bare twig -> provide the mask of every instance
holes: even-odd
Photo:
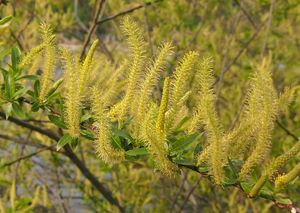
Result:
[[[253,34],[248,40],[245,44],[239,51],[233,59],[225,68],[223,74],[227,73],[230,69],[237,61],[243,53],[247,50],[249,46],[255,38],[256,38],[263,27],[266,24],[267,20],[265,20],[257,29]],[[214,84],[218,83],[219,79],[220,81],[220,76],[219,78],[217,75],[216,80]]]
[[[99,4],[94,6],[96,6],[96,11],[94,15],[93,20],[90,27],[88,31],[88,33],[84,41],[83,48],[81,52],[80,58],[82,59],[85,53],[87,47],[90,41],[91,37],[97,26],[97,22],[101,12],[104,6],[105,0],[100,0]],[[97,4],[97,0],[96,3],[94,4]]]
[[[230,31],[230,36],[227,40],[226,38],[225,45],[226,45],[225,50],[223,56],[221,72],[219,78],[217,89],[216,96],[217,100],[219,97],[221,92],[222,82],[225,70],[225,66],[227,62],[226,62],[228,57],[228,53],[230,48],[229,48],[231,44],[234,39],[234,36],[237,30],[238,25],[240,20],[240,10],[239,10],[236,15],[234,19],[232,24],[231,25],[232,27]],[[217,109],[219,112],[219,104],[217,104]]]
[[[112,20],[121,16],[123,16],[130,13],[135,12],[133,11],[138,10],[145,7],[153,4],[159,2],[164,1],[162,0],[155,0],[155,1],[144,3],[146,4],[142,4],[127,10],[121,12],[111,16],[105,18],[97,22],[97,24],[101,24],[108,21]]]
[[[242,4],[242,3],[237,0],[234,0],[235,2],[240,8],[249,21],[250,23],[254,28],[255,30],[257,27],[254,21],[250,15],[247,11]]]
[[[179,196],[182,191],[182,190],[184,187],[184,185],[187,179],[187,174],[185,171],[184,175],[183,180],[182,178],[181,184],[179,188],[177,193],[176,194],[174,199],[173,200],[173,201],[170,206],[170,213],[173,211],[176,204],[178,200]]]
[[[24,48],[21,42],[18,38],[11,29],[10,31],[11,35],[13,38],[17,43],[19,47],[23,52]]]
[[[277,125],[286,132],[286,134],[290,136],[296,141],[298,141],[299,140],[297,135],[296,135],[293,133],[282,124],[281,123],[279,120],[276,120]]]
[[[30,154],[23,156],[20,157],[14,160],[7,163],[5,163],[1,166],[4,167],[10,166],[16,163],[18,163],[22,161],[30,158],[35,156],[44,151],[49,150],[50,150],[56,146],[52,146],[50,147],[46,147],[42,148],[39,150]]]
[[[184,200],[178,212],[179,213],[183,210],[188,201],[190,197],[194,191],[198,186],[201,178],[199,177],[198,179],[187,195]]]

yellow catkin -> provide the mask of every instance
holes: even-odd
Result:
[[[195,81],[198,83],[197,88],[198,89],[197,94],[199,97],[199,99],[206,94],[202,94],[205,92],[202,88],[207,87],[205,88],[209,88],[213,83],[213,79],[211,76],[212,66],[213,62],[211,58],[209,57],[205,57],[207,58],[203,58],[200,63],[198,63],[196,76],[195,77]],[[201,100],[198,100],[198,104],[196,107],[196,112],[194,115],[190,125],[189,126],[189,130],[187,130],[191,133],[197,130],[199,123],[201,123],[201,115],[200,111],[201,109],[201,105],[199,105],[200,101]]]
[[[192,76],[195,69],[195,66],[199,56],[197,52],[191,51],[184,55],[184,56],[182,60],[181,60],[174,73],[174,77],[171,83],[171,96],[170,101],[171,99],[170,107],[167,118],[167,128],[170,129],[173,127],[177,111],[179,111],[180,107],[181,107],[178,103],[187,91],[187,86],[191,77]]]
[[[101,86],[104,84],[97,84],[102,95],[103,103],[105,107],[109,106],[113,106],[119,99],[119,95],[122,91],[125,82],[122,81],[122,77],[123,73],[127,66],[126,64],[121,64],[121,66],[114,71],[114,72],[107,80],[106,85],[108,85],[104,88]],[[111,112],[109,112],[109,116],[111,117]]]
[[[42,190],[43,204],[45,207],[50,207],[50,203],[48,194],[47,187],[44,185],[43,184]]]
[[[15,211],[16,194],[16,181],[17,180],[13,179],[10,192],[10,204],[13,211]]]
[[[122,29],[123,33],[127,38],[127,42],[129,45],[131,52],[130,59],[131,57],[131,62],[129,66],[129,73],[127,86],[125,95],[121,103],[122,106],[118,108],[118,120],[122,121],[125,117],[128,112],[131,108],[138,86],[139,85],[142,73],[142,66],[144,61],[145,55],[145,43],[141,29],[137,25],[130,17],[125,17],[122,24]]]
[[[107,112],[104,110],[100,95],[99,94],[96,87],[92,87],[92,109],[96,117],[96,121],[98,122],[98,127],[97,138],[95,142],[95,145],[96,151],[100,158],[106,163],[116,163],[121,161],[124,160],[125,154],[126,153],[122,150],[116,149],[112,147],[111,142],[111,134],[109,125],[109,121]]]
[[[248,104],[247,108],[248,118],[252,125],[258,126],[257,130],[255,134],[255,139],[256,143],[252,152],[245,162],[243,166],[239,175],[241,179],[246,179],[256,165],[262,163],[268,154],[271,146],[271,135],[274,125],[274,121],[276,116],[278,112],[278,100],[275,88],[274,88],[272,79],[271,74],[271,63],[270,59],[264,59],[261,65],[257,69],[252,80],[251,86],[251,90],[250,94],[248,98]]]
[[[20,62],[20,67],[23,67],[31,63],[33,62],[31,61],[35,61],[35,57],[45,48],[45,43],[43,43],[39,45],[38,46],[33,48],[23,57],[22,58]]]
[[[5,212],[5,207],[4,203],[0,197],[0,213],[5,213],[6,211]]]
[[[300,175],[300,163],[298,163],[293,169],[286,174],[281,176],[277,177],[275,181],[275,188],[276,190],[280,190],[282,187],[286,185],[292,181],[297,177]]]
[[[80,119],[81,103],[84,97],[84,91],[87,85],[87,81],[90,70],[91,62],[92,64],[93,56],[98,40],[95,40],[92,44],[82,65],[81,66],[77,60],[72,60],[72,55],[65,49],[61,49],[62,55],[66,63],[65,67],[64,84],[67,91],[65,98],[65,116],[66,122],[68,129],[68,133],[74,138],[79,137],[80,133]]]
[[[34,194],[34,196],[32,200],[31,207],[35,207],[38,203],[39,204],[41,196],[40,195],[41,187],[39,186],[38,185]]]
[[[197,126],[200,122],[204,127],[204,129],[207,136],[207,142],[209,147],[210,144],[211,149],[203,152],[209,154],[209,161],[214,179],[216,184],[218,185],[222,184],[223,178],[223,167],[222,169],[224,155],[227,155],[223,151],[223,131],[218,117],[216,113],[215,104],[216,98],[212,88],[214,81],[212,65],[212,59],[209,57],[207,57],[202,59],[201,63],[198,64],[198,70],[196,78],[199,83],[199,96],[200,96],[197,107],[197,113],[192,121],[190,133],[191,132],[198,127]],[[201,155],[200,154],[197,160],[198,165],[202,163]]]
[[[287,114],[289,105],[291,104],[294,99],[296,93],[300,88],[300,86],[296,86],[294,87],[287,87],[285,88],[283,93],[281,94],[280,94],[278,102],[279,108],[280,111],[283,112]]]
[[[37,72],[41,63],[41,58],[38,54],[33,61],[31,66],[30,67],[28,71],[28,75],[33,75],[37,74]]]
[[[157,122],[156,123],[156,127],[157,131],[161,133],[161,134],[165,134],[165,115],[167,110],[168,104],[169,90],[170,84],[170,80],[168,76],[164,81],[163,92],[159,109],[158,114]]]
[[[46,24],[42,24],[41,27],[42,37],[45,47],[45,60],[43,69],[43,73],[41,79],[41,88],[39,96],[39,101],[44,101],[44,99],[50,87],[50,84],[53,76],[55,60],[55,56],[56,52],[55,51],[55,47],[54,43],[55,37],[50,26]]]
[[[164,174],[171,177],[175,175],[178,170],[178,169],[175,164],[172,163],[168,158],[168,148],[166,135],[161,132],[157,131],[158,130],[156,125],[157,109],[158,111],[157,106],[153,105],[152,105],[146,115],[146,119],[144,119],[148,122],[144,122],[143,128],[145,132],[143,135],[143,140],[145,141],[147,148],[149,152],[153,158],[159,170]]]
[[[136,122],[137,122],[139,126],[143,121],[144,116],[146,113],[148,104],[150,101],[149,99],[155,85],[157,85],[159,78],[161,74],[164,69],[167,62],[167,58],[171,55],[172,51],[172,47],[171,43],[166,43],[161,47],[160,52],[155,61],[149,69],[148,67],[148,72],[147,72],[145,80],[141,86],[141,90],[139,94],[140,98],[139,97],[139,102],[137,110],[136,118]]]
[[[82,65],[79,76],[78,88],[78,92],[77,90],[79,96],[83,96],[85,88],[86,88],[86,84],[88,79],[88,73],[89,75],[91,65],[93,60],[93,56],[96,49],[97,45],[99,42],[99,40],[94,40],[92,44]]]
[[[72,61],[72,56],[67,50],[63,49],[62,50],[62,55],[65,61],[65,67],[64,84],[67,91],[65,97],[65,105],[64,103],[65,111],[65,118],[68,130],[68,133],[74,138],[80,137],[79,136],[80,132],[80,128],[79,124],[80,120],[80,114],[81,102],[80,104],[81,99],[78,93],[78,77],[76,71],[79,67],[78,62],[76,62]]]
[[[275,158],[268,169],[268,174],[271,179],[276,173],[277,173],[279,168],[283,167],[288,161],[294,157],[296,157],[299,152],[300,154],[300,142],[298,141],[293,147],[281,155],[276,158]]]

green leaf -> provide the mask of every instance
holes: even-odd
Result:
[[[112,141],[112,146],[115,148],[122,149],[123,148],[122,145],[120,138],[117,136],[113,136],[111,137],[112,139],[111,143]]]
[[[72,150],[74,150],[78,147],[79,143],[79,138],[73,138],[69,144]]]
[[[287,205],[291,205],[292,203],[292,202],[289,198],[280,196],[275,196],[274,198],[276,202],[277,203]]]
[[[11,114],[12,110],[12,103],[5,103],[7,104],[2,104],[2,109],[3,107],[6,117],[6,121]]]
[[[84,137],[90,140],[95,140],[95,136],[94,135],[91,131],[86,129],[82,129],[81,131],[80,129],[80,134]]]
[[[38,80],[36,80],[34,84],[34,92],[36,99],[39,95],[40,91],[40,81]]]
[[[32,113],[33,112],[37,112],[38,111],[40,107],[40,103],[38,102],[37,102],[33,104],[31,108]]]
[[[0,47],[0,61],[2,61],[4,57],[10,53],[11,52],[10,48],[6,47]]]
[[[144,147],[140,148],[135,148],[131,150],[126,151],[126,155],[131,156],[140,156],[147,155],[148,153],[147,149]]]
[[[9,27],[10,24],[13,17],[11,16],[7,16],[3,18],[0,20],[0,34],[1,32],[1,31]]]
[[[57,151],[58,151],[67,144],[71,142],[72,141],[72,137],[68,134],[64,134],[66,135],[63,135],[60,139],[57,144]]]
[[[174,159],[173,162],[180,165],[193,166],[194,166],[194,162],[190,160],[186,159]]]
[[[80,123],[84,122],[91,118],[93,116],[90,114],[84,114],[80,119]]]
[[[21,118],[25,118],[26,116],[24,111],[21,106],[17,103],[13,103],[12,105],[13,113],[15,113],[16,116]]]
[[[8,100],[12,100],[13,95],[14,97],[15,87],[15,80],[13,76],[13,73],[9,72],[8,75],[4,76],[6,77],[5,82],[5,93],[6,97]]]
[[[20,48],[18,48],[14,46],[11,51],[11,56],[12,68],[15,72],[15,74],[17,70],[17,66],[20,60],[20,57],[21,53],[19,49]]]
[[[197,141],[199,134],[197,133],[190,135],[186,137],[180,139],[172,143],[171,146],[170,152],[173,154],[187,150],[193,143]]]
[[[26,88],[22,88],[22,89],[17,90],[14,94],[12,98],[15,99],[16,99],[22,96],[27,93],[27,89]]]
[[[130,135],[129,133],[124,130],[120,129],[114,127],[112,130],[114,136],[115,135],[125,139],[129,142],[132,142],[133,140],[133,139]]]
[[[60,79],[54,83],[53,87],[50,89],[46,96],[47,99],[49,99],[49,96],[50,98],[62,83],[63,82],[63,78]]]
[[[233,163],[229,157],[228,160],[229,166],[232,172],[235,179],[239,178],[238,177],[238,174],[236,169]]]
[[[13,17],[11,16],[7,16],[3,18],[0,20],[0,25],[4,25],[8,23],[12,20]]]
[[[249,193],[254,185],[254,183],[250,182],[241,182],[240,185],[242,188],[244,192]]]
[[[24,79],[31,80],[35,80],[39,79],[39,77],[35,75],[25,75],[21,76],[17,78],[16,77],[16,81],[18,81]]]
[[[66,129],[66,125],[62,119],[61,117],[53,115],[48,115],[49,120],[54,124],[60,128],[62,129]]]

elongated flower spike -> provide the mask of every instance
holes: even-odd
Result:
[[[246,179],[256,165],[262,163],[268,154],[271,146],[271,135],[274,125],[274,121],[276,116],[278,112],[278,100],[275,88],[274,88],[272,79],[271,74],[271,59],[264,59],[261,65],[257,69],[252,80],[251,87],[251,92],[248,99],[247,113],[250,115],[248,117],[253,125],[259,126],[256,133],[256,142],[255,147],[243,166],[239,175],[241,179]]]
[[[287,87],[285,88],[283,93],[281,94],[280,95],[278,100],[279,110],[286,113],[288,112],[288,108],[290,104],[291,104],[294,99],[297,92],[300,88],[299,84],[298,86],[291,87]]]
[[[125,95],[121,103],[121,107],[116,108],[116,114],[118,114],[118,120],[123,121],[126,115],[131,108],[134,99],[134,95],[136,94],[138,86],[142,73],[142,67],[145,56],[145,43],[141,29],[138,26],[130,17],[125,17],[122,26],[122,31],[126,36],[131,52],[131,56],[132,60],[129,66],[129,73],[127,87]]]
[[[20,63],[20,67],[23,67],[31,63],[33,62],[31,61],[37,61],[34,59],[45,47],[45,43],[43,43],[39,45],[38,46],[33,48],[22,58]]]
[[[284,166],[288,161],[289,160],[296,156],[300,151],[300,142],[297,142],[292,148],[281,155],[274,159],[263,173],[250,192],[250,194],[248,194],[252,197],[255,197],[259,192],[265,183],[267,179],[267,178],[272,179],[274,179],[277,174],[279,169]]]
[[[41,27],[42,36],[43,42],[45,46],[45,61],[43,69],[43,73],[41,79],[41,88],[39,96],[39,101],[43,101],[47,93],[50,86],[51,80],[53,76],[55,61],[55,50],[56,48],[54,43],[55,41],[55,37],[52,30],[50,26],[46,24],[42,24]]]
[[[80,64],[78,60],[74,60],[72,54],[65,49],[61,49],[62,56],[67,64],[65,66],[64,83],[66,91],[65,100],[65,116],[68,132],[73,138],[79,137],[80,133],[80,114],[82,106],[82,101],[84,97],[84,92],[87,85],[87,79],[89,74],[93,56],[98,40],[95,40],[92,44],[90,49],[82,65]]]
[[[95,53],[96,48],[99,41],[97,38],[92,44],[88,52],[86,57],[83,62],[80,72],[79,76],[78,93],[79,96],[83,96],[84,95],[84,91],[86,87],[88,76],[92,62],[94,53]]]
[[[62,55],[66,63],[65,68],[64,79],[64,83],[66,91],[67,91],[65,97],[65,118],[68,130],[68,133],[74,138],[75,138],[79,137],[80,131],[80,124],[79,126],[81,104],[80,101],[81,100],[79,95],[78,94],[78,78],[76,70],[78,70],[79,66],[78,62],[72,60],[72,56],[69,51],[65,50],[67,49],[62,49]]]
[[[140,96],[139,102],[136,115],[136,120],[139,126],[143,121],[143,118],[146,113],[148,104],[150,101],[150,96],[152,92],[154,87],[158,82],[162,72],[164,69],[167,62],[167,58],[171,55],[172,51],[172,47],[171,43],[166,43],[160,48],[160,52],[150,68],[148,68],[148,72],[146,76],[145,80],[141,87]]]
[[[159,109],[156,125],[156,129],[159,135],[160,134],[166,134],[165,127],[165,116],[167,109],[168,105],[169,89],[170,85],[170,81],[169,77],[167,77],[164,82],[163,91],[161,102]]]
[[[124,150],[120,150],[113,148],[110,142],[111,140],[111,135],[109,123],[109,118],[107,113],[103,107],[102,101],[98,91],[96,87],[92,87],[92,109],[96,117],[96,120],[98,123],[97,140],[96,138],[95,145],[96,151],[100,158],[106,163],[113,163],[113,164],[121,161],[124,160],[125,154]]]
[[[181,106],[178,104],[183,96],[186,94],[187,90],[187,86],[191,76],[192,76],[194,71],[196,67],[196,63],[198,59],[199,54],[196,52],[191,51],[184,55],[184,56],[182,60],[181,60],[174,73],[174,77],[171,83],[170,109],[168,110],[167,117],[167,125],[168,131],[172,129],[176,115],[177,111],[179,111],[179,110]]]
[[[215,104],[215,94],[211,88],[213,85],[214,79],[213,74],[212,63],[212,59],[209,57],[203,59],[199,66],[198,78],[199,82],[200,90],[200,94],[201,96],[199,101],[198,110],[200,121],[204,126],[205,131],[207,135],[207,140],[208,144],[211,144],[212,148],[209,161],[216,184],[219,185],[222,183],[223,177],[222,158],[225,153],[222,153],[223,145],[222,141],[223,133],[221,125],[218,117],[216,113]]]
[[[164,174],[170,177],[173,177],[178,171],[178,169],[175,164],[172,163],[168,158],[168,148],[166,135],[158,129],[158,125],[156,125],[157,109],[158,111],[157,106],[153,105],[149,108],[149,109],[145,120],[148,122],[144,122],[143,130],[144,129],[145,130],[143,136],[143,141],[144,139],[146,145],[149,152],[153,158],[159,170]],[[161,108],[163,109],[165,104],[161,104]],[[167,92],[164,93],[167,94]],[[162,109],[161,112],[163,111]]]

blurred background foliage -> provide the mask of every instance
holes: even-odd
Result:
[[[285,86],[292,86],[300,83],[300,35],[300,0],[212,0],[208,1],[196,0],[133,1],[125,0],[106,0],[99,20],[150,2],[151,4],[135,10],[130,14],[144,29],[148,44],[149,55],[153,55],[160,44],[164,41],[172,41],[176,49],[176,56],[169,68],[170,73],[174,67],[176,60],[189,50],[196,50],[205,55],[213,56],[215,63],[214,67],[217,78],[223,79],[216,86],[218,101],[217,105],[223,124],[230,129],[237,120],[237,115],[241,110],[249,77],[253,73],[254,65],[261,62],[262,57],[268,53],[272,54],[275,87],[281,92]],[[82,142],[80,146],[80,156],[98,178],[104,182],[131,212],[283,212],[287,211],[276,207],[273,202],[262,200],[251,200],[237,189],[233,188],[219,189],[193,171],[183,170],[182,174],[174,179],[167,178],[152,169],[153,162],[145,158],[133,163],[126,163],[110,166],[103,164],[95,155],[91,144]],[[2,168],[0,172],[0,194],[1,200],[0,211],[13,212],[5,208],[4,203],[9,202],[21,210],[33,206],[27,211],[38,212],[108,212],[113,211],[107,202],[102,198],[67,160],[54,152],[42,152],[33,157]],[[24,52],[39,43],[38,29],[41,22],[50,23],[57,35],[59,43],[79,53],[94,15],[96,0],[10,0],[6,2],[2,0],[0,4],[0,17],[13,16],[10,26],[0,31],[0,51],[7,46],[17,45]],[[100,40],[99,54],[117,64],[127,53],[119,27],[120,18],[118,17],[98,25],[94,37]],[[1,163],[6,163],[34,151],[37,147],[24,145],[17,140],[24,141],[30,137],[44,145],[51,145],[49,139],[25,129],[16,129],[1,120],[1,134],[9,130],[16,143],[12,144],[1,138],[0,149]],[[299,98],[297,98],[279,121],[287,130],[277,125],[274,132],[272,156],[277,156],[296,142],[290,134],[300,135]],[[286,191],[293,201],[300,204],[300,182],[296,181]],[[12,176],[16,177],[16,184],[12,180]],[[291,161],[290,168],[295,164]],[[95,58],[101,61],[101,56]]]

